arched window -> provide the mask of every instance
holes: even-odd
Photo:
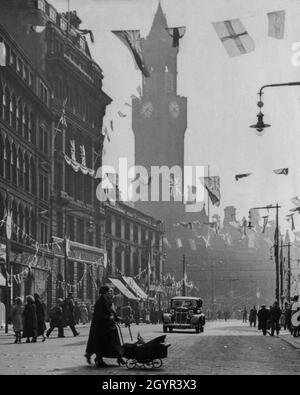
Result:
[[[35,120],[33,112],[30,112],[29,119],[29,142],[35,143]]]
[[[22,130],[23,114],[23,109],[22,100],[20,99],[18,100],[17,109],[17,115],[16,113],[17,119],[17,129],[20,134],[22,134]]]
[[[6,137],[5,144],[4,156],[5,164],[5,178],[8,180],[12,179],[11,178],[11,149],[10,144],[8,139]]]
[[[31,184],[30,192],[33,194],[37,193],[36,192],[36,180],[35,167],[33,158],[31,158],[30,163],[30,186]]]
[[[24,165],[23,154],[21,150],[22,149],[19,149],[18,154],[18,160],[17,164],[18,174],[18,183],[19,187],[23,187],[24,179],[23,175],[24,173]]]
[[[29,138],[29,115],[27,106],[25,104],[24,108],[23,119],[23,124],[24,136],[27,141]]]
[[[17,107],[16,98],[14,94],[12,95],[11,104],[11,124],[14,129],[16,129],[17,121]]]
[[[12,143],[12,181],[16,186],[17,184],[17,150],[14,143],[13,145]]]
[[[24,167],[24,183],[25,189],[28,193],[30,189],[29,184],[29,161],[28,156],[29,155],[25,154]]]
[[[2,135],[0,133],[0,176],[4,177],[4,164],[5,160],[4,159],[4,155],[5,151],[4,146]]]
[[[4,101],[3,105],[4,111],[4,120],[8,123],[10,123],[10,92],[8,87],[6,86],[4,94]]]

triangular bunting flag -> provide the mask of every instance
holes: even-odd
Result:
[[[284,37],[285,23],[285,10],[279,10],[281,11],[272,12],[267,14],[268,18],[268,36],[278,39],[283,39]]]
[[[239,179],[247,177],[251,175],[253,173],[242,173],[244,174],[239,174],[235,175],[235,180],[238,181]]]
[[[288,175],[288,170],[290,169],[286,168],[281,168],[283,169],[277,169],[273,170],[274,174],[281,175]]]

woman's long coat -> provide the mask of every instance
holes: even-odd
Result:
[[[21,305],[15,305],[12,310],[11,317],[13,328],[15,332],[19,332],[23,330],[23,315],[24,307]]]
[[[41,301],[40,300],[36,300],[35,302],[36,306],[37,324],[37,329],[38,331],[37,336],[39,336],[43,335],[46,329],[45,318],[45,310],[43,305]]]
[[[23,315],[24,322],[23,325],[23,337],[36,337],[37,335],[38,326],[37,319],[36,308],[35,303],[27,303],[24,310]]]
[[[116,358],[122,356],[122,349],[117,328],[113,318],[113,311],[111,303],[106,299],[105,295],[101,295],[95,305],[93,317],[90,329],[88,341],[86,349],[86,353],[91,355],[96,353],[99,357]]]

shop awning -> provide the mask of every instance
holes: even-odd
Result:
[[[139,299],[135,296],[133,294],[119,279],[113,278],[109,278],[113,285],[117,287],[120,292],[127,298],[131,300],[133,300],[138,301]]]
[[[140,299],[145,300],[149,297],[148,296],[139,286],[132,277],[123,276],[124,281],[128,284],[128,285]]]

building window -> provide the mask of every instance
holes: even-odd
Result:
[[[139,225],[135,224],[133,226],[133,241],[136,243],[138,243],[138,226]]]
[[[17,62],[17,72],[21,74],[22,76],[23,72],[23,64],[22,62],[18,57]]]
[[[44,244],[48,243],[48,227],[45,223],[41,223],[40,226],[40,239],[42,244]]]
[[[131,274],[131,269],[130,254],[126,254],[125,257],[125,274],[126,276],[130,276]]]
[[[26,193],[27,191],[28,193],[30,188],[29,185],[30,176],[29,171],[29,161],[28,156],[29,155],[25,154],[24,169],[24,177],[25,183],[24,183]],[[44,200],[46,200],[45,198]]]
[[[142,244],[144,245],[146,241],[146,233],[145,228],[142,228],[141,231],[141,244]]]
[[[127,222],[125,224],[125,238],[126,240],[130,240],[130,235],[131,237],[130,232],[130,224],[131,223]]]
[[[56,21],[57,15],[56,10],[51,7],[49,7],[49,13],[50,19],[56,23]]]
[[[3,98],[3,104],[4,120],[8,123],[10,123],[10,93],[8,87],[6,87],[5,90]]]
[[[116,237],[121,238],[121,220],[122,219],[118,218],[116,220],[116,234],[115,232]]]
[[[77,219],[77,240],[78,242],[83,244],[84,242],[84,221],[78,218]]]
[[[47,105],[48,105],[48,90],[46,86],[44,85],[42,81],[40,81],[40,97],[43,102]]]
[[[11,115],[10,114],[11,120],[11,124],[14,129],[16,129],[16,117],[17,107],[16,98],[14,94],[13,93],[10,105],[10,109]]]
[[[18,132],[22,135],[22,130],[23,112],[23,107],[21,99],[18,100],[18,101],[16,117],[17,119],[17,128]]]
[[[46,129],[44,125],[41,125],[40,127],[40,131],[39,135],[40,141],[39,145],[40,149],[44,154],[48,155],[48,134]]]
[[[133,276],[137,276],[139,273],[139,260],[138,255],[136,252],[133,256]]]
[[[48,201],[49,197],[48,196],[48,179],[44,174],[40,174],[39,179],[40,183],[39,187],[40,191],[40,198],[46,201]]]
[[[105,233],[110,234],[112,233],[112,220],[110,215],[108,215],[107,217],[106,215],[105,222]]]
[[[10,63],[13,67],[15,70],[17,62],[16,54],[12,51],[10,51]]]
[[[10,180],[11,176],[11,149],[10,144],[8,140],[9,139],[6,139],[5,146],[4,154],[5,166],[5,178],[8,180]]]
[[[23,124],[24,136],[26,140],[28,140],[29,132],[29,115],[27,106],[24,107],[23,118]]]
[[[28,141],[34,143],[35,141],[35,120],[34,115],[31,111],[29,117],[29,126]]]
[[[45,0],[38,0],[38,9],[39,9],[45,12],[46,10],[46,4]]]
[[[67,29],[68,24],[66,20],[62,17],[61,16],[60,25],[61,29],[64,31],[68,30]]]
[[[18,155],[17,167],[18,171],[18,183],[19,187],[23,188],[23,168],[24,164],[22,151],[19,148]]]

